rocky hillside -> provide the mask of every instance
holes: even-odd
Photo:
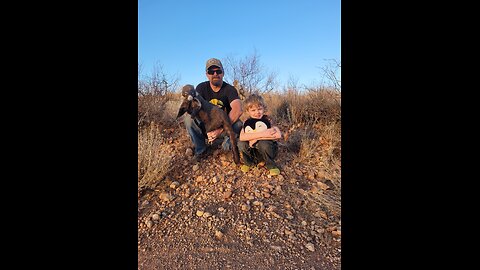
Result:
[[[341,209],[340,162],[326,170],[321,159],[297,163],[298,153],[292,152],[286,139],[280,141],[277,162],[283,172],[278,176],[269,176],[267,168],[257,167],[244,174],[233,162],[231,153],[223,151],[218,144],[211,145],[210,155],[199,164],[192,161],[192,145],[184,128],[164,129],[165,141],[173,158],[169,172],[152,187],[138,187],[138,269],[323,269],[341,269]]]

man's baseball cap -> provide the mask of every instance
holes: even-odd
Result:
[[[223,71],[223,66],[220,60],[219,60],[215,58],[210,58],[212,59],[207,60],[206,65],[206,69],[207,71],[210,67],[215,66],[216,66],[222,69]]]

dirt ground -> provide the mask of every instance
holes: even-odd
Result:
[[[191,149],[192,145],[184,129],[166,130],[171,150],[175,154],[172,168],[168,175],[153,188],[138,188],[138,269],[312,269],[341,269],[341,229],[340,188],[328,173],[304,164],[293,164],[294,156],[280,141],[277,162],[282,171],[280,176],[269,176],[267,168],[257,167],[246,173],[241,172],[233,161],[231,152],[221,151],[220,144],[215,144],[211,147],[209,156],[199,163],[192,162]]]

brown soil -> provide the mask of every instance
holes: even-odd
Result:
[[[175,155],[172,167],[166,178],[159,182],[155,187],[138,189],[138,269],[321,269],[341,269],[341,243],[340,198],[339,175],[331,176],[320,170],[304,164],[292,164],[295,154],[288,150],[285,144],[280,143],[277,162],[281,169],[281,175],[270,177],[265,167],[258,167],[245,174],[233,163],[231,152],[224,152],[217,144],[212,146],[211,154],[200,163],[193,162],[188,149],[192,146],[184,130],[176,129],[168,134],[170,143]],[[339,178],[333,182],[333,176]]]

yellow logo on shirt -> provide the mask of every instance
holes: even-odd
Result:
[[[225,107],[224,106],[223,102],[220,100],[216,99],[212,99],[211,98],[210,103],[216,105],[221,108]]]

